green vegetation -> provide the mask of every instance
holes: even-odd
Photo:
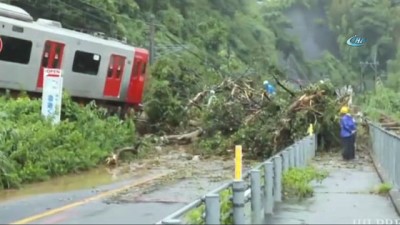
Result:
[[[43,119],[40,113],[41,105],[41,100],[32,100],[22,96],[15,100],[9,100],[7,96],[0,97],[0,115],[1,119],[0,138],[0,188],[14,188],[23,183],[46,180],[52,177],[89,169],[99,165],[114,148],[133,144],[136,140],[134,123],[128,121],[122,122],[116,117],[106,116],[105,111],[92,104],[82,107],[72,101],[66,95],[63,100],[63,121],[58,125],[52,125],[50,121]]]
[[[282,181],[284,197],[289,198],[298,197],[296,198],[302,199],[313,195],[313,188],[310,182],[314,180],[318,182],[322,182],[328,175],[328,172],[323,170],[318,170],[313,167],[308,167],[306,168],[292,168],[285,172],[284,172]],[[221,224],[232,224],[233,222],[231,213],[232,211],[232,202],[230,197],[232,196],[232,190],[228,189],[220,193],[220,200],[221,204],[220,208],[221,218]],[[205,212],[205,206],[204,204],[199,207],[187,213],[185,217],[185,221],[189,224],[205,224],[204,218],[203,216]]]
[[[230,189],[226,189],[220,193],[220,206],[221,220],[221,224],[233,224],[232,209],[232,200],[231,202],[232,190]],[[204,220],[203,216],[205,212],[205,206],[204,204],[199,207],[198,208],[191,211],[186,215],[185,222],[186,220],[188,224],[205,224],[205,220]]]
[[[305,168],[292,168],[287,171],[283,173],[283,191],[285,198],[291,198],[295,197],[301,199],[312,196],[314,192],[314,190],[310,182],[314,180],[318,182],[322,182],[328,175],[328,171],[320,171],[313,167],[309,167]]]
[[[382,87],[378,87],[376,91],[369,93],[362,97],[362,100],[361,100],[363,108],[367,114],[368,114],[369,118],[377,120],[382,113],[397,119],[400,119],[400,93],[393,90],[393,89]]]
[[[338,124],[334,119],[342,102],[335,100],[334,88],[344,84],[360,85],[360,61],[371,60],[375,56],[379,63],[378,74],[387,74],[383,87],[379,87],[372,93],[358,94],[360,105],[373,117],[382,111],[398,118],[400,106],[399,52],[400,6],[389,0],[334,0],[328,1],[306,0],[274,0],[264,1],[222,0],[54,0],[50,2],[33,0],[0,0],[20,6],[36,18],[41,17],[60,21],[66,28],[81,28],[103,32],[111,36],[127,37],[129,44],[149,48],[150,28],[154,26],[155,59],[147,85],[145,96],[146,129],[157,135],[186,133],[200,127],[205,131],[196,143],[200,154],[223,154],[235,144],[242,144],[246,151],[244,155],[254,157],[267,157],[305,135],[309,124],[314,123],[327,148],[337,145]],[[63,108],[63,122],[57,127],[40,118],[40,101],[21,98],[13,102],[3,97],[0,116],[4,116],[0,144],[0,187],[14,187],[21,183],[43,180],[50,177],[91,168],[97,165],[116,147],[130,145],[136,141],[135,128],[131,121],[121,121],[113,117],[105,117],[104,111],[92,105],[80,108],[66,97]],[[322,9],[327,14],[326,18],[315,19],[313,25],[330,28],[336,35],[339,56],[327,51],[318,61],[307,61],[303,55],[300,39],[288,35],[286,29],[292,26],[285,14],[292,7],[298,7],[306,13]],[[331,83],[308,86],[307,90],[299,91],[288,81],[290,77],[281,68],[279,60],[293,57],[301,69],[297,70],[305,80],[315,81],[321,79],[319,73],[330,79]],[[288,92],[278,87],[278,94],[272,101],[262,97],[262,80],[267,79],[273,81],[274,77],[290,90]],[[367,45],[361,48],[349,48],[344,41],[355,34],[367,37]],[[216,100],[207,107],[210,90],[216,90]],[[374,81],[374,71],[365,69],[365,80]],[[298,100],[303,95],[316,97],[304,102]],[[199,93],[203,97],[195,104],[190,103]],[[292,104],[301,102],[296,109],[290,108]]]
[[[391,192],[392,186],[392,185],[388,183],[383,183],[379,185],[373,190],[373,193],[381,195],[385,195],[389,194],[390,190]]]

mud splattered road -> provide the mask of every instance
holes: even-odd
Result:
[[[65,190],[61,187],[59,192],[52,190],[53,193],[36,193],[32,195],[18,196],[18,198],[8,196],[5,201],[0,200],[0,223],[35,224],[140,224],[148,224],[156,222],[178,209],[187,203],[194,200],[232,178],[234,167],[233,159],[228,161],[218,158],[202,159],[198,156],[192,156],[177,146],[178,150],[164,150],[160,153],[147,159],[141,160],[124,167],[111,171],[111,174],[102,173],[109,178],[110,184],[103,184],[90,188],[79,188],[79,185],[71,185],[73,190]],[[84,184],[89,177],[80,177],[80,182]],[[44,192],[46,188],[42,184]],[[250,162],[246,165],[254,164]]]

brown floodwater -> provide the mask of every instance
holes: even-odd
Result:
[[[48,181],[37,183],[23,185],[23,187],[19,189],[11,190],[4,190],[0,191],[0,202],[12,200],[29,196],[47,193],[55,193],[72,191],[76,190],[89,189],[95,187],[109,184],[125,179],[130,178],[130,174],[126,170],[125,172],[120,168],[112,170],[112,169],[103,167],[76,174],[68,175],[55,178]]]

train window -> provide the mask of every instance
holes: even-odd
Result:
[[[135,63],[133,67],[132,77],[135,77],[140,75],[138,73],[140,64],[139,63]]]
[[[7,36],[0,36],[0,42],[2,42],[2,47],[0,51],[0,60],[15,63],[25,64],[29,64],[31,54],[32,46],[32,42],[28,40],[21,39]]]
[[[80,51],[76,51],[73,63],[73,69],[72,67],[73,72],[81,73],[91,75],[96,75],[98,74],[101,58],[101,56],[97,54],[86,52]]]
[[[122,76],[122,74],[125,62],[125,58],[119,58],[117,70],[117,74],[116,74],[118,79],[120,79]]]
[[[50,48],[50,43],[47,41],[46,40],[45,46],[45,50],[43,54],[42,63],[42,67],[47,67],[48,65],[49,58]]]
[[[111,55],[110,60],[109,66],[108,70],[107,77],[111,78],[113,74],[114,59],[113,55],[112,57]]]
[[[146,74],[147,64],[148,63],[144,63],[142,66],[142,75],[145,75]]]
[[[61,48],[58,44],[56,47],[56,51],[54,57],[53,65],[52,65],[53,67],[51,68],[58,68],[59,64],[59,62],[61,54]]]

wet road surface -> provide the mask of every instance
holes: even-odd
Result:
[[[334,160],[322,160],[316,163],[318,166],[330,172],[329,177],[320,184],[315,184],[315,196],[300,203],[294,203],[284,202],[278,205],[274,215],[266,220],[272,224],[400,224],[400,218],[397,214],[389,198],[371,193],[381,182],[375,169],[370,162],[366,162],[361,159],[355,162],[339,162],[339,159]]]
[[[119,191],[122,191],[141,184],[146,183],[152,180],[161,178],[174,171],[167,171],[161,172],[161,171],[157,174],[150,174],[129,180],[90,189],[67,192],[36,195],[30,197],[7,201],[0,203],[0,222],[1,224],[18,222],[20,224],[36,223],[43,218],[48,218],[54,215],[58,216],[65,212],[69,215],[81,207],[86,205],[95,204]],[[51,220],[49,223],[53,223]]]
[[[30,221],[26,224],[153,224],[157,222],[190,202],[201,196],[205,192],[212,190],[221,185],[225,181],[214,182],[210,183],[208,179],[197,179],[195,180],[185,180],[166,187],[153,187],[157,190],[149,190],[149,193],[134,194],[131,192],[102,199],[94,200],[78,206],[63,210],[53,215],[46,216],[39,219]],[[9,211],[8,215],[12,215],[13,212],[20,216],[23,215],[18,208],[14,207],[14,211]],[[11,218],[15,218],[17,216],[9,216],[8,222],[2,218],[0,223],[9,223]],[[21,208],[35,208],[35,205],[26,205]],[[39,212],[44,208],[33,210]],[[25,213],[25,216],[34,213]]]
[[[152,169],[134,179],[130,179],[125,181],[93,188],[74,191],[44,194],[38,194],[28,197],[0,202],[0,224],[127,224],[154,224],[188,203],[198,198],[232,178],[233,170],[233,161],[205,160],[196,161],[179,159],[179,163],[169,156],[165,156],[165,162],[159,159],[160,163],[152,164]],[[175,165],[171,165],[167,163],[171,161]],[[167,168],[174,168],[173,171]]]

